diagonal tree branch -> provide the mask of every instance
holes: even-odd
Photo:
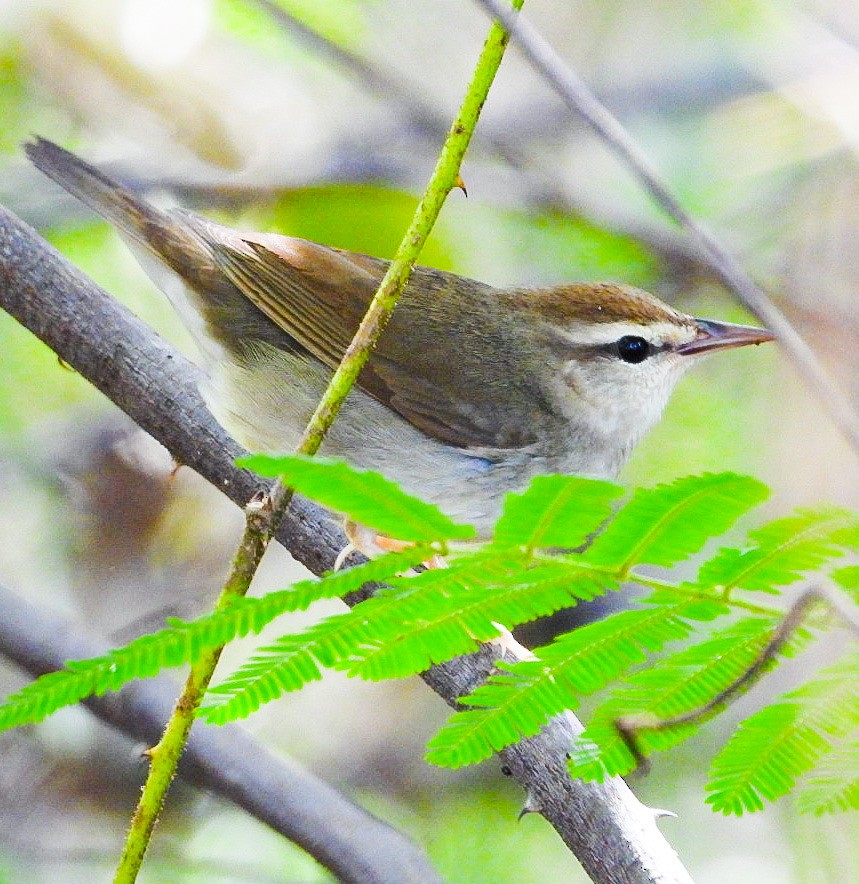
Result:
[[[635,175],[654,199],[670,217],[689,233],[725,285],[775,334],[804,380],[820,400],[855,451],[859,454],[859,413],[830,378],[812,350],[786,317],[751,278],[742,266],[710,231],[687,211],[645,154],[621,124],[574,71],[563,60],[536,29],[523,17],[514,13],[504,0],[477,0],[514,37],[532,65],[541,74],[574,113],[582,117]]]
[[[441,882],[425,855],[408,838],[351,802],[337,791],[296,764],[272,755],[238,726],[212,727],[199,721],[191,734],[178,771],[185,780],[229,800],[298,845],[340,879],[351,884],[400,884],[404,882]],[[37,607],[0,586],[0,652],[34,677],[61,668],[65,660],[91,657],[105,652],[107,645],[56,614]],[[159,738],[179,690],[178,683],[164,675],[127,685],[120,691],[89,699],[84,703],[94,715],[135,740],[150,745]]]
[[[231,462],[239,451],[207,412],[195,387],[199,372],[124,308],[119,305],[11,213],[0,207],[0,304],[168,448],[177,460],[192,467],[241,506],[259,486],[256,479]],[[582,727],[571,714],[554,719],[536,736],[500,752],[503,765],[527,792],[526,809],[540,813],[552,825],[595,881],[616,884],[686,884],[692,880],[656,826],[656,814],[639,802],[619,777],[600,784],[569,779],[565,756],[574,733]],[[296,499],[275,536],[315,574],[331,567],[343,539],[339,528],[317,506]],[[489,645],[477,653],[434,667],[423,678],[450,705],[492,673],[499,650]]]

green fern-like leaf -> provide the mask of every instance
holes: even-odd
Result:
[[[98,695],[117,689],[130,680],[152,676],[164,668],[180,665],[196,657],[209,642],[219,643],[218,629],[204,635],[194,633],[183,625],[138,638],[124,647],[95,658],[67,663],[65,669],[44,675],[9,697],[0,708],[0,730],[40,721],[61,707],[75,703],[91,695]]]
[[[536,660],[501,666],[506,674],[492,677],[460,702],[468,708],[454,714],[428,745],[427,760],[440,766],[456,767],[480,761],[524,736],[532,736],[552,715],[577,708],[579,697],[600,689],[668,643],[687,637],[691,631],[690,612],[705,614],[700,603],[681,602],[673,605],[624,612],[559,637],[552,645],[535,650]],[[724,613],[725,608],[713,601],[707,614]]]
[[[749,477],[728,473],[686,477],[654,488],[638,489],[630,502],[626,504],[596,538],[586,553],[591,562],[628,569],[636,564],[671,566],[697,552],[709,538],[723,534],[742,515],[765,498],[769,490],[763,484]]]
[[[497,628],[485,617],[463,615],[475,601],[497,592],[496,587],[508,580],[508,575],[526,566],[524,557],[515,553],[489,553],[463,557],[453,561],[448,568],[431,569],[410,577],[391,580],[388,586],[374,598],[364,603],[362,612],[368,624],[360,645],[350,658],[341,660],[337,667],[372,680],[401,677],[419,672],[431,665],[474,650],[478,641],[488,640],[497,634]],[[434,641],[426,642],[425,629],[434,624],[437,628],[432,630]]]
[[[310,458],[298,455],[273,456],[267,455],[251,455],[238,460],[239,465],[266,476],[279,477],[298,492],[380,533],[405,541],[425,543],[453,539],[466,539],[476,535],[473,526],[455,523],[436,507],[404,492],[397,485],[376,472],[357,470],[340,461],[322,458]]]
[[[167,628],[134,640],[125,646],[93,659],[68,662],[63,670],[42,676],[6,700],[0,707],[0,730],[40,721],[61,707],[75,703],[89,696],[117,690],[129,681],[155,675],[164,668],[174,667],[195,661],[205,651],[246,635],[259,632],[269,623],[284,613],[303,609],[316,599],[342,596],[369,582],[383,580],[430,557],[434,551],[431,547],[417,546],[403,551],[389,554],[351,569],[330,574],[321,579],[302,581],[290,589],[271,593],[263,597],[237,599],[227,607],[189,622],[170,618]]]
[[[424,597],[421,609],[405,614],[400,629],[362,650],[361,657],[347,666],[348,674],[375,680],[410,675],[474,649],[474,640],[486,641],[498,634],[497,623],[512,627],[586,600],[590,600],[617,586],[611,579],[594,574],[591,570],[560,561],[535,564],[523,560],[512,564],[510,568],[493,580],[476,579],[454,586],[448,581],[435,580],[436,598],[430,600]]]
[[[423,613],[451,593],[466,597],[469,586],[494,581],[508,567],[509,553],[466,556],[443,569],[432,569],[405,579],[394,579],[376,595],[362,602],[347,613],[332,616],[298,634],[284,636],[260,651],[247,663],[218,686],[211,688],[200,714],[209,722],[219,724],[249,715],[261,705],[320,677],[320,667],[347,669],[363,658],[368,649],[375,650],[401,631],[404,623],[420,618]],[[454,624],[449,641],[457,642],[450,656],[474,649],[477,639]],[[401,668],[410,673],[425,667],[414,662],[414,657],[402,659],[398,656],[377,677],[396,677]]]
[[[269,594],[257,600],[259,607],[272,607],[274,615],[264,625],[282,613],[305,610],[315,601],[323,599],[340,598],[370,583],[379,583],[431,559],[437,552],[431,545],[415,544],[400,551],[392,552],[350,568],[325,574],[322,578],[300,581],[287,590]],[[263,627],[259,626],[254,631],[258,632]]]
[[[623,488],[607,482],[571,476],[548,475],[535,477],[525,492],[508,494],[505,499],[503,514],[495,526],[494,537],[496,543],[507,546],[521,546],[530,550],[552,548],[574,549],[581,544],[604,523],[611,511],[611,502],[623,494]]]
[[[777,616],[746,618],[632,676],[613,690],[610,697],[595,709],[580,739],[571,751],[569,763],[571,775],[587,780],[601,780],[608,776],[629,774],[638,764],[614,724],[620,717],[643,713],[657,721],[672,718],[701,708],[735,682],[757,659],[771,638],[778,621]],[[645,755],[672,748],[698,731],[703,722],[696,722],[665,729],[641,729],[635,735],[640,752]],[[792,656],[808,637],[802,632],[783,648],[781,657]],[[777,659],[770,664],[770,669],[776,664]]]
[[[40,721],[60,708],[76,703],[90,696],[117,690],[130,681],[155,675],[163,669],[195,661],[203,652],[256,629],[259,623],[269,619],[261,607],[241,604],[189,623],[172,619],[168,628],[136,639],[123,647],[89,660],[69,661],[62,670],[44,675],[11,696],[0,707],[0,730]],[[276,598],[267,602],[278,607]]]
[[[361,625],[353,615],[358,606],[350,612],[329,617],[299,635],[285,635],[263,648],[222,683],[210,688],[198,713],[201,718],[212,724],[220,724],[246,717],[263,705],[321,678],[321,668],[330,667],[341,657],[346,657],[353,653],[361,639]]]
[[[751,532],[749,538],[754,545],[745,550],[725,548],[699,569],[698,582],[703,585],[770,593],[776,592],[777,588],[789,585],[844,554],[859,538],[859,517],[854,513],[839,509],[830,508],[818,510],[805,510],[794,516],[778,520]]]
[[[755,480],[726,473],[692,477],[638,492],[623,506],[616,505],[622,489],[610,483],[563,476],[538,476],[524,493],[508,495],[493,541],[452,555],[445,541],[474,536],[472,527],[455,523],[434,507],[410,497],[377,474],[353,470],[342,463],[297,457],[254,457],[242,464],[265,474],[278,475],[297,490],[375,530],[417,544],[347,571],[305,581],[258,599],[241,599],[195,622],[170,621],[167,628],[93,660],[70,662],[64,670],[39,679],[0,706],[0,728],[39,720],[59,707],[197,658],[207,650],[262,628],[284,613],[305,609],[316,600],[344,595],[369,582],[386,584],[354,609],[272,642],[209,694],[200,716],[215,724],[245,716],[271,700],[321,677],[327,667],[374,680],[409,675],[468,651],[497,633],[497,623],[510,627],[613,589],[639,564],[670,567],[699,551],[765,496],[766,489]],[[704,707],[756,661],[775,630],[779,612],[730,597],[733,589],[774,592],[859,547],[859,516],[841,510],[805,511],[752,532],[747,549],[723,549],[700,568],[695,584],[638,576],[639,583],[658,588],[643,605],[573,632],[536,651],[537,659],[506,666],[462,701],[464,707],[429,744],[428,759],[448,767],[473,763],[538,730],[551,716],[576,707],[580,698],[626,678],[599,708],[571,754],[571,772],[589,779],[630,771],[634,760],[613,726],[618,716],[642,711],[666,719]],[[859,652],[745,722],[713,763],[710,803],[724,813],[754,809],[804,780],[803,808],[820,814],[859,805],[859,779],[855,775],[859,744],[859,702],[850,688],[859,673]],[[652,655],[693,634],[696,621],[712,621],[733,610],[745,618],[654,664]],[[668,749],[699,729],[698,721],[667,729],[641,729],[637,740],[644,753]],[[859,566],[851,564],[829,574],[854,599],[859,599]],[[406,575],[405,571],[444,551],[448,567]],[[808,640],[808,630],[799,630],[779,652],[787,657]]]
[[[817,816],[852,810],[859,810],[859,735],[853,733],[849,739],[836,746],[819,760],[804,779],[797,797],[797,806],[800,812],[813,814]]]
[[[222,683],[210,689],[200,713],[209,723],[220,724],[249,715],[263,704],[321,677],[320,668],[344,668],[348,662],[360,657],[362,647],[372,647],[397,631],[411,610],[419,612],[425,599],[431,596],[437,582],[455,584],[462,574],[491,575],[502,568],[503,557],[477,554],[452,563],[450,568],[429,570],[403,581],[393,580],[376,595],[358,604],[349,612],[329,617],[301,633],[283,636],[259,652]]]
[[[713,761],[707,799],[714,809],[725,814],[738,814],[762,808],[764,800],[774,800],[791,790],[800,776],[813,768],[820,758],[830,751],[834,741],[849,735],[859,728],[859,696],[855,690],[859,673],[859,652],[822,671],[804,685],[744,721]]]
[[[859,565],[852,565],[836,569],[831,572],[830,577],[844,589],[846,590],[853,600],[859,603]]]

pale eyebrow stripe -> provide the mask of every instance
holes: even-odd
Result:
[[[611,345],[626,336],[642,338],[655,347],[662,347],[667,344],[679,344],[690,340],[694,333],[692,329],[687,329],[668,322],[651,324],[643,326],[626,322],[616,322],[603,324],[573,326],[568,328],[553,327],[553,334],[567,345],[575,347],[590,347]]]

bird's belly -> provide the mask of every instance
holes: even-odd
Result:
[[[410,493],[436,505],[453,519],[474,525],[485,536],[500,513],[505,493],[523,488],[534,474],[551,471],[551,464],[529,453],[499,453],[484,457],[434,440],[366,393],[353,388],[323,445],[322,453],[343,458],[356,467],[379,471]],[[317,362],[265,347],[241,364],[232,361],[209,365],[208,378],[200,390],[214,416],[235,440],[252,451],[283,452],[294,450],[305,426],[325,388],[330,373]]]

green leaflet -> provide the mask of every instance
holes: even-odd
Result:
[[[635,769],[636,761],[614,723],[624,715],[645,713],[659,720],[687,713],[702,707],[736,681],[756,660],[769,641],[779,621],[776,617],[744,619],[636,674],[612,690],[608,699],[595,709],[580,739],[570,752],[570,774],[588,780],[600,780],[609,775],[626,775]],[[639,749],[645,755],[669,749],[696,733],[705,724],[703,720],[666,729],[642,729],[635,734]],[[803,641],[797,638],[783,649],[784,656],[791,656]]]
[[[800,812],[813,814],[817,816],[832,813],[859,809],[859,740],[855,736],[831,748],[814,766],[803,780],[797,798],[797,805]]]
[[[604,481],[590,480],[572,476],[548,475],[535,477],[528,488],[520,494],[511,493],[506,496],[502,515],[495,527],[494,538],[497,544],[505,546],[521,546],[530,550],[552,548],[572,549],[578,547],[605,522],[611,511],[611,503],[624,493],[621,487]]]
[[[728,589],[736,587],[749,591],[774,593],[781,586],[787,586],[834,559],[844,555],[846,549],[854,548],[859,539],[859,518],[855,513],[835,508],[804,510],[793,516],[775,521],[750,533],[751,546],[744,550],[729,548],[723,549],[699,570],[698,583],[708,586],[722,586]]]
[[[594,563],[622,567],[625,571],[638,563],[671,566],[697,552],[707,540],[725,532],[744,514],[768,495],[768,489],[755,479],[730,473],[723,473],[681,478],[669,484],[637,490],[631,501],[624,506],[594,541],[586,553],[588,559]]]
[[[521,555],[491,552],[460,557],[445,568],[427,570],[420,574],[392,580],[380,594],[364,603],[360,612],[369,622],[363,641],[350,658],[340,661],[338,667],[353,675],[375,680],[400,677],[417,673],[438,662],[475,650],[479,641],[490,640],[498,631],[485,616],[467,616],[465,612],[479,599],[494,595],[505,582],[523,566]],[[427,630],[432,637],[427,641]]]
[[[688,602],[672,606],[626,611],[559,637],[553,644],[536,650],[537,660],[502,666],[506,674],[492,677],[461,701],[467,708],[454,714],[445,726],[428,744],[427,760],[437,765],[455,767],[479,761],[524,736],[534,735],[550,716],[578,707],[578,697],[599,690],[632,666],[645,661],[649,654],[660,649],[666,644],[686,637],[692,628],[686,618],[693,606]]]
[[[762,808],[765,800],[773,800],[790,791],[800,776],[807,772],[843,738],[855,734],[859,726],[859,697],[856,686],[859,675],[859,651],[823,670],[799,688],[745,720],[712,762],[707,801],[717,812],[738,814]]]
[[[164,668],[180,665],[194,658],[210,640],[216,647],[220,637],[217,628],[203,636],[192,634],[187,628],[176,626],[136,639],[124,647],[93,659],[67,662],[65,669],[43,675],[8,698],[0,708],[0,730],[40,721],[58,709],[91,696],[118,689],[129,680],[155,675]]]
[[[467,539],[476,535],[473,526],[455,523],[434,506],[409,495],[379,473],[354,469],[342,461],[293,455],[276,456],[266,455],[251,455],[237,460],[239,465],[265,476],[277,477],[294,490],[380,533],[400,540],[425,543],[453,539]]]
[[[450,568],[427,570],[408,580],[392,581],[376,595],[360,603],[348,612],[328,617],[301,633],[282,636],[257,654],[224,681],[209,690],[209,698],[200,710],[207,722],[219,724],[249,715],[261,705],[322,676],[319,668],[344,668],[361,653],[362,648],[375,646],[400,629],[403,618],[408,616],[408,609],[421,608],[421,598],[438,583],[455,581],[464,573],[491,575],[500,567],[498,557],[478,554],[453,563]]]
[[[859,565],[852,565],[833,570],[830,575],[832,579],[848,592],[855,602],[859,602]]]
[[[94,695],[118,689],[131,680],[153,676],[163,669],[194,661],[205,651],[251,633],[257,633],[283,613],[305,609],[313,600],[344,595],[367,583],[385,579],[427,558],[433,551],[428,547],[416,546],[316,580],[301,581],[289,590],[270,593],[260,598],[242,598],[223,609],[189,622],[172,617],[167,628],[134,640],[125,646],[91,660],[69,661],[63,670],[42,676],[6,700],[0,707],[0,730],[39,721],[58,709]]]
[[[433,599],[425,597],[419,609],[405,614],[400,629],[362,650],[360,657],[345,667],[349,674],[375,680],[416,674],[434,664],[475,649],[475,640],[486,641],[498,636],[497,624],[520,624],[576,604],[579,600],[590,600],[617,586],[613,581],[566,562],[558,561],[530,565],[526,562],[511,563],[511,567],[490,581],[478,579],[467,582],[435,581]]]
[[[298,635],[286,635],[260,650],[225,681],[209,689],[203,704],[198,711],[199,717],[211,724],[221,724],[248,716],[264,704],[280,697],[285,693],[298,690],[310,682],[321,678],[321,667],[330,667],[341,657],[349,655],[361,640],[361,625],[351,612],[330,617]]]
[[[300,581],[287,590],[270,593],[260,598],[245,598],[236,600],[226,611],[239,613],[246,610],[253,618],[253,628],[239,634],[245,634],[250,631],[258,632],[272,620],[284,613],[305,610],[316,600],[343,597],[369,583],[376,583],[408,570],[431,558],[436,552],[435,548],[424,545],[414,545],[344,570],[328,572],[321,577]],[[205,618],[200,618],[199,623],[205,622]]]
[[[350,674],[372,679],[400,677],[421,671],[430,665],[476,649],[477,642],[497,636],[496,619],[516,623],[576,602],[577,598],[593,598],[611,585],[611,581],[596,582],[591,571],[561,561],[531,564],[522,555],[496,552],[467,556],[454,560],[449,568],[427,570],[417,575],[392,579],[378,594],[356,606],[351,612],[328,618],[301,634],[284,636],[263,650],[226,681],[209,692],[218,695],[205,705],[202,715],[214,724],[251,714],[261,703],[301,687],[305,680],[320,678],[318,665],[346,670]]]

